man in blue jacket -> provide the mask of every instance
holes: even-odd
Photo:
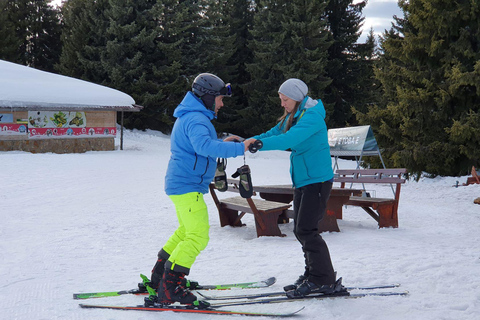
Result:
[[[174,111],[175,122],[171,136],[171,154],[165,179],[165,191],[174,203],[179,224],[178,228],[165,244],[158,254],[158,259],[152,271],[151,286],[158,290],[158,301],[167,305],[176,302],[198,306],[199,303],[196,296],[188,290],[185,278],[199,253],[206,247],[209,240],[209,224],[207,207],[202,196],[209,191],[208,187],[214,176],[216,168],[216,158],[225,158],[243,155],[250,143],[236,142],[231,141],[239,137],[232,136],[222,141],[217,138],[217,134],[211,122],[223,104],[223,97],[231,97],[231,84],[226,84],[217,76],[207,73],[202,73],[196,77],[192,85],[192,90],[186,94],[183,100]]]

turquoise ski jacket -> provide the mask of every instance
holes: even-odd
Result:
[[[263,141],[263,147],[259,151],[276,150],[284,150],[291,149],[290,162],[290,173],[293,184],[296,188],[315,183],[328,181],[333,179],[333,173],[330,152],[330,148],[328,142],[328,134],[325,119],[326,112],[321,100],[315,100],[307,96],[301,103],[299,108],[294,116],[293,125],[286,133],[284,129],[286,121],[280,122],[274,127],[265,133],[252,137]]]
[[[215,118],[214,112],[207,109],[201,100],[195,96],[192,92],[188,92],[181,103],[176,108],[173,115],[177,118],[174,125],[171,136],[171,154],[165,178],[165,191],[167,195],[179,195],[191,192],[199,192],[204,194],[208,192],[208,185],[213,179],[216,167],[216,158],[222,158],[235,157],[244,154],[244,143],[228,142],[224,142],[217,138],[217,134],[211,120]]]

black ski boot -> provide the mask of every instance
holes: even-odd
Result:
[[[309,270],[306,266],[305,269],[304,274],[300,275],[296,281],[294,283],[290,285],[284,286],[284,291],[290,291],[295,289],[307,279],[309,275]]]
[[[143,283],[138,283],[139,292],[147,292],[147,289],[145,285],[147,285],[152,288],[158,292],[158,289],[165,270],[165,265],[170,255],[161,249],[158,254],[158,258],[152,270],[150,281]],[[199,287],[198,282],[194,281],[190,281],[184,278],[182,284],[187,288],[194,290]]]
[[[295,289],[286,292],[287,297],[294,299],[297,298],[302,298],[309,295],[349,295],[349,293],[346,289],[342,284],[342,278],[339,278],[334,284],[330,285],[317,285],[307,279]]]
[[[159,254],[159,257],[155,265],[152,270],[151,278],[150,283],[150,287],[158,291],[158,288],[160,284],[160,282],[163,276],[165,268],[165,264],[167,260],[166,258],[162,258]]]
[[[294,290],[308,278],[308,275],[302,274],[304,275],[300,275],[298,279],[293,283],[295,284],[288,285],[283,287],[284,291],[289,291]]]
[[[161,250],[158,255],[158,259],[152,270],[150,281],[145,284],[157,291],[165,269],[165,264],[168,258],[168,255],[166,258],[162,252]],[[140,293],[141,292],[147,292],[147,289],[144,283],[139,283],[138,285]]]
[[[167,305],[177,302],[181,304],[189,305],[195,308],[207,308],[210,304],[204,301],[199,301],[196,296],[192,293],[185,286],[185,273],[180,272],[176,272],[172,270],[165,270],[164,274],[160,282],[160,285],[158,289],[158,303],[162,304]]]

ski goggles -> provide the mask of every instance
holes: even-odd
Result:
[[[219,91],[220,95],[230,97],[232,94],[232,88],[230,83],[228,83]]]

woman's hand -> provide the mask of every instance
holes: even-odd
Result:
[[[232,141],[236,142],[240,142],[245,139],[238,137],[240,136],[233,135],[231,136],[230,136],[224,139],[223,141],[226,142]]]

